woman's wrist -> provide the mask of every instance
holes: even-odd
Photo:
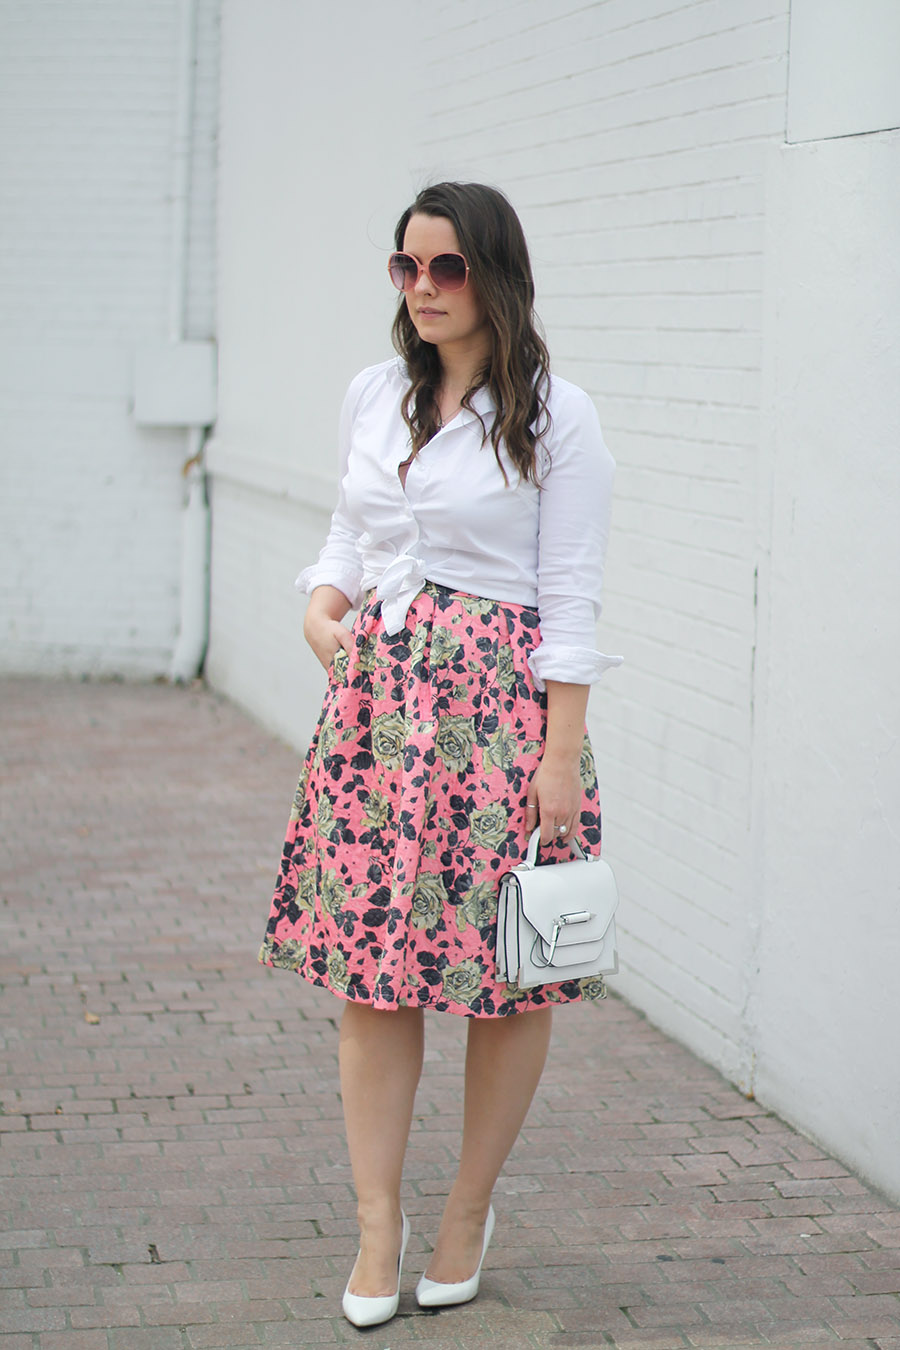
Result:
[[[590,686],[547,680],[548,710],[544,757],[548,762],[564,767],[579,762],[583,746],[585,718]]]
[[[542,758],[549,765],[563,769],[579,765],[583,746],[583,736],[576,744],[559,744],[547,742]]]

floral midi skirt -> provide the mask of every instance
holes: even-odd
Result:
[[[341,998],[383,1009],[425,1007],[472,1017],[497,1017],[543,1006],[605,996],[601,976],[522,990],[496,979],[494,952],[499,877],[523,858],[527,845],[525,810],[528,783],[542,756],[546,723],[546,695],[537,690],[526,660],[540,640],[537,609],[468,595],[428,582],[410,606],[405,629],[388,637],[374,592],[370,592],[353,625],[355,646],[349,655],[340,648],[331,665],[323,707],[300,775],[266,932],[259,953],[260,963],[294,971]],[[594,758],[586,734],[581,759],[582,804],[579,839],[591,852],[600,851],[601,826]],[[548,862],[572,857],[568,846],[558,843],[541,853]]]

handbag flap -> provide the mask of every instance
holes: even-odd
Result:
[[[591,916],[588,920],[571,922],[560,927],[557,943],[559,947],[601,940],[614,916],[618,903],[618,894],[614,875],[609,865],[599,857],[527,868],[514,868],[509,875],[515,878],[520,895],[523,914],[547,945],[552,941],[554,927],[561,916],[571,913],[575,918],[586,912]]]

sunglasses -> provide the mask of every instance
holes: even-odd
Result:
[[[388,270],[392,282],[399,291],[410,291],[414,289],[422,273],[426,275],[436,289],[453,292],[462,290],[467,284],[469,268],[465,258],[459,253],[443,253],[433,256],[427,263],[422,264],[410,254],[403,252],[393,252],[388,261]]]

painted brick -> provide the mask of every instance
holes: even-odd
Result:
[[[133,354],[138,342],[166,338],[171,158],[177,60],[178,7],[174,0],[149,6],[130,0],[114,6],[94,0],[71,4],[13,2],[0,9],[0,229],[0,422],[3,438],[0,543],[0,669],[57,673],[158,674],[167,668],[178,624],[183,432],[138,430],[131,415]],[[186,334],[207,339],[215,334],[215,203],[219,0],[199,0]]]

